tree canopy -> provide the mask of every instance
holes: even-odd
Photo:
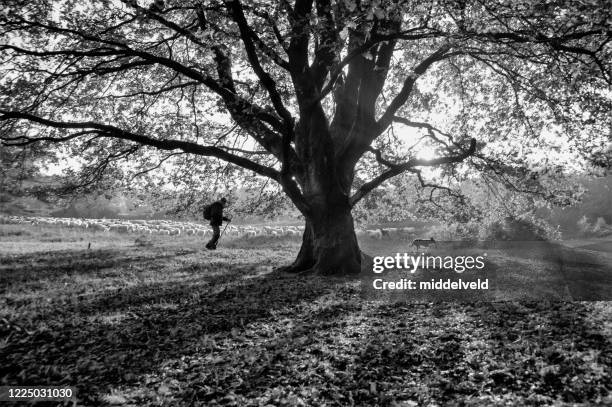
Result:
[[[551,184],[563,173],[610,165],[611,59],[612,19],[608,1],[404,1],[400,0],[190,1],[8,1],[0,12],[0,136],[6,146],[38,146],[40,152],[62,148],[84,164],[80,179],[83,184],[96,183],[113,169],[113,162],[124,160],[133,174],[150,171],[168,160],[181,160],[186,176],[213,168],[209,158],[221,160],[242,171],[275,181],[309,221],[332,208],[349,210],[370,192],[399,174],[409,173],[434,196],[461,201],[461,192],[433,179],[423,168],[438,167],[438,178],[460,178],[473,171],[520,191],[530,192],[551,200],[559,198],[563,188]]]

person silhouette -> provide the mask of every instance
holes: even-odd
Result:
[[[213,230],[213,235],[209,242],[206,244],[206,248],[211,250],[215,250],[220,236],[220,227],[224,221],[230,222],[231,220],[223,215],[223,210],[227,205],[227,199],[224,197],[217,201],[210,204],[210,224]]]

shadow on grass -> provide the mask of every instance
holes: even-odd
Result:
[[[568,403],[598,403],[607,396],[612,385],[612,343],[601,333],[601,322],[592,318],[592,302],[568,302],[559,300],[609,300],[612,293],[612,268],[607,257],[546,242],[528,247],[518,245],[487,261],[488,276],[522,301],[507,302],[503,295],[478,295],[478,300],[452,302],[447,295],[430,304],[403,302],[382,305],[373,313],[385,318],[386,331],[371,329],[368,336],[361,339],[361,356],[355,363],[355,372],[365,372],[356,377],[351,400],[357,403],[384,405],[396,400],[408,400],[422,404],[458,405],[482,395],[491,395],[490,403],[504,397],[512,397],[507,400],[516,405],[552,403],[558,400]],[[368,383],[377,383],[379,377],[405,379],[398,382],[387,380],[382,392],[368,391]],[[416,320],[410,316],[419,310],[420,315]]]
[[[547,242],[496,242],[496,246],[438,248],[432,252],[418,255],[419,267],[415,272],[410,266],[408,271],[404,266],[395,267],[395,261],[390,268],[383,267],[380,274],[371,272],[363,274],[364,288],[364,298],[376,300],[427,301],[447,301],[451,300],[473,302],[475,295],[480,301],[535,300],[566,300],[591,301],[612,300],[612,262],[603,255],[598,255],[582,250],[569,248]],[[484,268],[456,268],[452,259],[466,259],[466,255],[482,259]],[[404,281],[411,282],[412,286],[407,289],[381,289],[383,282],[395,283]],[[482,289],[462,289],[472,282],[476,288],[483,282]],[[424,266],[426,258],[428,266]]]
[[[612,343],[601,332],[601,322],[592,317],[593,312],[591,302],[532,301],[519,303],[492,304],[487,307],[473,308],[471,317],[488,327],[488,331],[484,338],[491,349],[490,353],[498,358],[500,362],[496,369],[496,374],[490,375],[492,382],[488,384],[492,390],[500,394],[507,390],[527,397],[533,393],[570,403],[594,402],[598,399],[607,395],[612,383]]]
[[[608,254],[592,252],[583,248],[570,248],[562,246],[556,246],[556,254],[558,263],[573,299],[583,301],[602,300],[607,301],[612,300],[612,257]]]
[[[569,403],[590,403],[607,396],[612,382],[611,376],[612,348],[610,341],[602,335],[595,321],[589,320],[589,303],[548,302],[446,303],[425,304],[384,304],[372,312],[372,321],[383,320],[383,327],[371,325],[368,335],[359,338],[359,348],[355,353],[360,356],[353,362],[351,384],[343,389],[346,394],[350,389],[353,401],[358,405],[388,405],[392,402],[407,400],[420,404],[459,405],[481,396],[492,397],[478,405],[485,405],[501,398],[511,397],[506,401],[516,405],[547,403],[560,399]],[[370,383],[377,383],[377,389],[371,392]]]
[[[86,403],[96,404],[97,395],[107,393],[110,388],[135,382],[144,374],[158,374],[164,362],[169,359],[201,355],[211,344],[211,337],[231,338],[233,330],[242,328],[246,325],[266,320],[295,308],[302,302],[311,302],[329,290],[316,279],[282,277],[275,273],[262,272],[258,262],[238,264],[225,275],[208,275],[193,265],[176,270],[176,274],[188,274],[188,281],[136,285],[89,299],[85,298],[69,303],[54,302],[49,304],[43,327],[31,332],[0,324],[0,334],[6,338],[6,344],[0,350],[2,384],[22,385],[31,384],[77,385]],[[108,265],[116,264],[116,257]]]
[[[4,256],[0,265],[0,290],[7,290],[14,286],[34,281],[38,281],[42,278],[47,279],[53,279],[65,276],[88,275],[99,273],[103,269],[108,269],[128,265],[152,265],[161,259],[175,257],[175,253],[152,252],[148,251],[139,253],[129,252],[124,249],[101,249],[99,250],[69,250],[33,253],[25,255]]]
[[[0,350],[0,376],[2,384],[77,384],[86,404],[98,404],[97,396],[120,386],[146,387],[146,376],[166,377],[176,373],[187,385],[200,382],[209,387],[199,392],[184,388],[176,393],[188,405],[194,398],[201,402],[221,397],[230,390],[255,398],[271,386],[300,386],[307,383],[321,387],[321,397],[326,403],[384,405],[394,400],[421,400],[424,396],[438,401],[473,397],[487,392],[500,395],[506,391],[527,392],[528,383],[536,383],[536,394],[551,395],[558,391],[558,382],[572,387],[563,399],[594,400],[602,387],[609,386],[610,344],[588,321],[587,305],[574,303],[562,304],[557,312],[549,307],[490,304],[372,304],[357,302],[356,291],[334,287],[333,282],[351,284],[354,280],[334,280],[315,277],[289,277],[270,272],[250,256],[232,262],[228,258],[200,258],[189,264],[176,264],[168,281],[147,282],[77,298],[75,302],[50,302],[39,318],[46,326],[31,333],[0,326],[0,334],[7,340]],[[573,362],[591,351],[600,354],[598,363],[608,366],[608,378],[594,378],[591,370]],[[152,256],[134,256],[110,251],[95,261],[104,263],[104,256],[114,259],[109,268],[122,266],[127,262],[148,264],[160,259]],[[335,301],[318,309],[311,306],[333,290]],[[242,336],[248,325],[260,325],[257,339]],[[556,355],[552,349],[570,346],[584,353]],[[200,364],[175,367],[167,362],[198,359]],[[265,328],[281,324],[285,318],[295,325],[284,331]],[[549,373],[541,373],[542,363],[560,366]],[[201,361],[206,355],[227,355],[228,359]],[[243,360],[251,355],[262,357],[249,364]],[[214,375],[218,375],[216,389],[210,389]],[[343,393],[341,401],[333,394]],[[581,379],[570,383],[577,374]],[[239,353],[241,358],[228,356]]]

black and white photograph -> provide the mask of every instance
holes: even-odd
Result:
[[[364,406],[403,407],[612,406],[612,1],[603,0],[1,0],[0,5],[0,406],[239,406]]]

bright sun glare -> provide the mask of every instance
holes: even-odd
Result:
[[[415,153],[417,158],[422,159],[428,160],[436,158],[437,156],[436,152],[434,147],[429,145],[423,144],[421,143],[414,148]]]
[[[396,133],[403,144],[407,152],[414,154],[418,158],[427,160],[432,159],[437,157],[435,147],[426,140],[421,140],[423,134],[417,129],[405,126],[402,126],[396,130]]]

